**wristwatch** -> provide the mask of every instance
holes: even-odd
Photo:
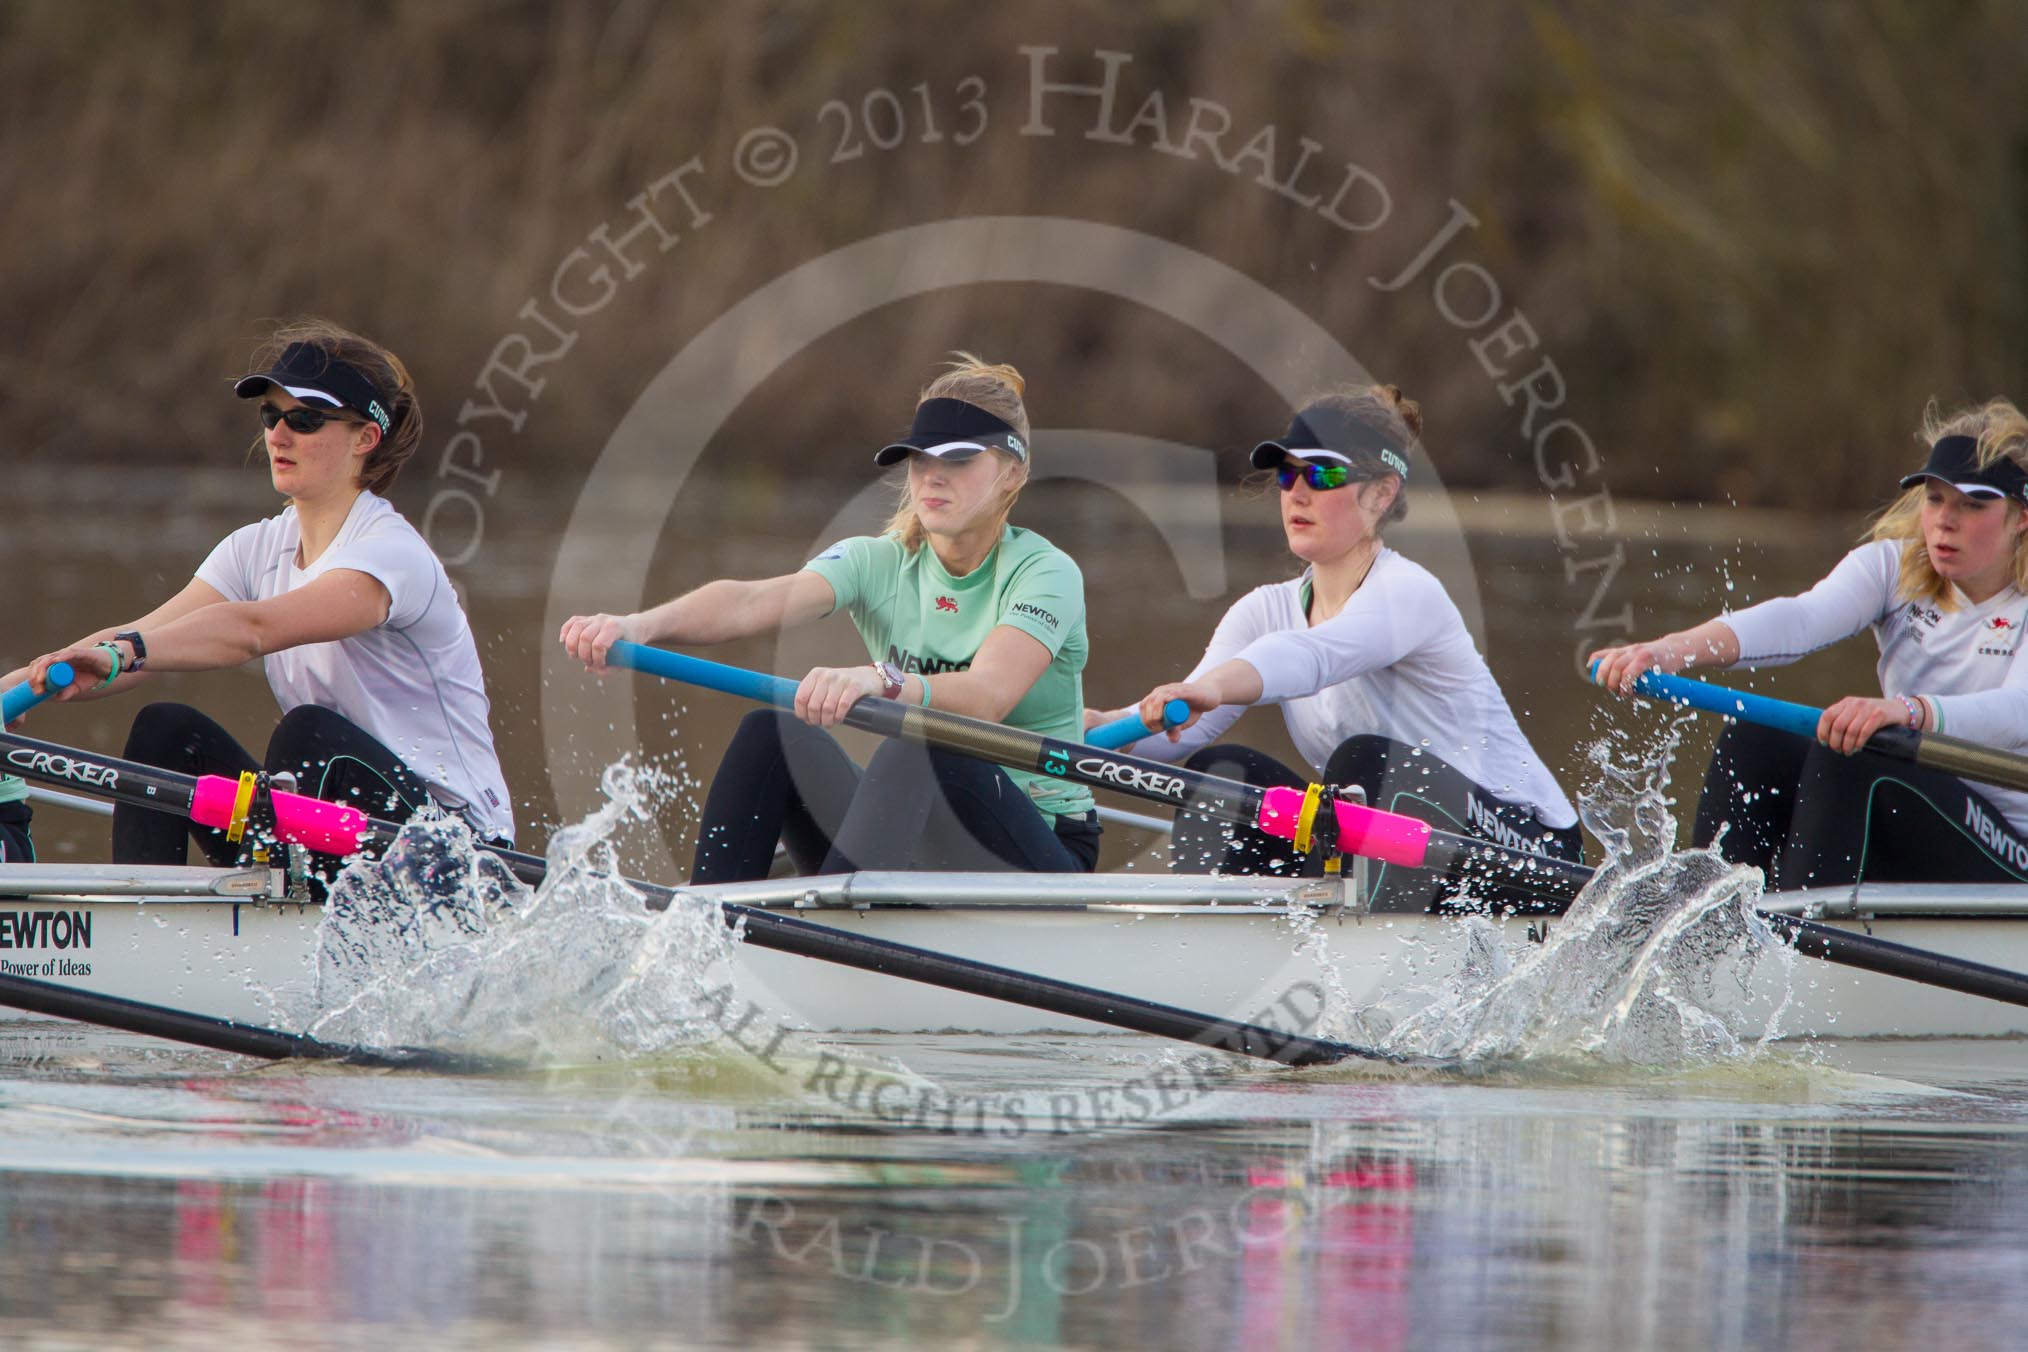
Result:
[[[880,676],[884,682],[883,697],[890,700],[898,698],[904,686],[906,675],[896,663],[883,661],[872,663],[873,668]]]
[[[137,630],[116,632],[112,637],[113,641],[127,641],[131,646],[133,655],[131,662],[127,664],[126,671],[137,672],[145,667],[147,659],[147,650],[141,635]]]

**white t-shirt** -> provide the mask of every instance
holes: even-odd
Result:
[[[1426,749],[1496,796],[1529,807],[1548,828],[1561,829],[1576,824],[1577,813],[1523,734],[1442,583],[1422,566],[1383,547],[1362,584],[1338,614],[1312,627],[1303,602],[1309,575],[1257,588],[1235,603],[1220,622],[1191,679],[1235,657],[1255,667],[1264,682],[1261,703],[1280,702],[1292,741],[1317,774],[1345,738],[1374,733]],[[1229,704],[1204,715],[1174,743],[1161,736],[1136,743],[1133,753],[1160,759],[1176,759],[1216,740],[1245,710]]]
[[[2028,597],[2011,585],[1976,606],[1953,586],[1954,610],[1896,599],[1902,541],[1874,541],[1852,550],[1822,581],[1801,596],[1776,598],[1721,617],[1740,641],[1739,667],[1781,666],[1871,627],[1881,652],[1877,669],[1884,697],[1926,695],[1936,711],[1939,732],[2003,750],[2028,753],[2028,668],[2015,661],[2024,624],[2028,624]],[[2003,811],[2017,830],[2028,830],[2028,793],[1980,785],[1977,789]]]
[[[295,508],[236,530],[216,547],[195,574],[229,601],[260,601],[296,589],[337,568],[359,571],[379,580],[390,596],[389,616],[377,627],[338,641],[302,645],[265,656],[263,667],[283,712],[308,703],[328,708],[348,719],[398,755],[446,807],[466,810],[484,835],[512,839],[512,811],[489,726],[489,701],[469,624],[442,565],[418,532],[384,498],[361,492],[331,545],[308,569],[297,567],[300,538]]]

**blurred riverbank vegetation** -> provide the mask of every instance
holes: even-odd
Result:
[[[1924,402],[2028,392],[2028,6],[2003,0],[1769,6],[1762,3],[1264,4],[658,4],[637,0],[466,0],[277,7],[236,0],[126,5],[18,0],[0,8],[1,386],[8,456],[169,463],[237,453],[250,424],[222,393],[267,316],[323,312],[380,337],[412,360],[433,420],[426,456],[441,448],[490,353],[587,232],[624,221],[627,200],[696,154],[717,216],[618,290],[510,453],[564,473],[589,464],[631,398],[682,344],[756,287],[822,252],[898,227],[970,215],[1047,214],[1123,225],[1216,258],[1296,305],[1380,374],[1420,397],[1452,487],[1528,487],[1535,476],[1518,418],[1438,306],[1370,286],[1408,262],[1459,201],[1481,221],[1455,255],[1483,264],[1539,334],[1617,493],[1772,506],[1867,505],[1918,452],[1911,437]],[[795,399],[772,399],[749,461],[788,465],[810,443],[868,445],[905,411],[915,381],[941,351],[972,346],[1025,369],[1038,425],[1110,427],[1225,449],[1246,444],[1286,416],[1257,386],[1231,379],[1170,323],[1095,294],[982,287],[919,301],[797,367]],[[1090,100],[1052,100],[1053,137],[1023,136],[1032,68],[1022,46],[1056,47],[1054,78],[1097,79],[1100,49],[1128,53],[1119,123],[1158,89],[1179,129],[1193,96],[1231,112],[1232,147],[1272,123],[1284,168],[1301,136],[1319,143],[1319,164],[1357,163],[1389,188],[1390,219],[1353,233],[1213,162],[1092,140]],[[918,84],[939,104],[945,136],[834,165],[820,105],[888,88],[915,117]],[[798,132],[803,169],[764,200],[726,171],[738,135],[764,123]],[[975,143],[955,144],[959,82],[979,78],[991,124]]]

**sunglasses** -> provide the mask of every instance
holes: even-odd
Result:
[[[1353,481],[1351,467],[1343,464],[1306,463],[1299,464],[1284,463],[1276,469],[1276,477],[1282,491],[1292,491],[1300,478],[1314,491],[1327,491],[1341,488]]]
[[[286,423],[290,430],[300,435],[309,435],[318,431],[329,421],[355,423],[361,420],[300,405],[285,411],[271,403],[263,402],[259,409],[260,419],[265,429],[272,430],[279,424]]]

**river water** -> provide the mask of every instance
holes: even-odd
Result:
[[[2027,1051],[2019,1041],[1740,1044],[1665,1063],[1548,1058],[1467,1073],[1241,1068],[1139,1128],[1037,1120],[1025,1131],[898,1126],[843,1109],[802,1070],[770,1076],[710,1044],[521,1074],[456,1077],[254,1062],[74,1025],[20,1020],[0,1034],[0,1314],[8,1343],[29,1346],[557,1346],[1768,1347],[2015,1346],[2027,1302]],[[17,581],[8,640],[17,659],[167,596],[225,530],[267,506],[249,476],[27,469],[1,556]],[[1463,545],[1487,654],[1536,744],[1573,789],[1585,784],[1587,743],[1611,734],[1620,753],[1659,732],[1658,720],[1599,705],[1571,671],[1590,587],[1536,503],[1464,499],[1453,505],[1461,534],[1400,532],[1405,553]],[[1213,530],[1218,591],[1195,597],[1204,559],[1152,568],[1167,540],[1125,514],[1038,492],[1031,521],[1080,557],[1091,593],[1094,702],[1122,702],[1191,659],[1226,595],[1284,573],[1267,506],[1236,501]],[[541,730],[544,630],[565,487],[510,483],[478,564],[458,572],[489,664],[496,724],[528,845],[584,810]],[[1611,610],[1628,605],[1641,632],[1678,625],[1734,599],[1802,585],[1830,564],[1856,521],[1750,522],[1715,512],[1641,519],[1629,511]],[[977,1097],[1083,1101],[1173,1055],[1141,1038],[833,1037],[825,1051]],[[789,569],[827,537],[829,508],[761,504],[733,485],[668,524],[647,585],[658,596],[718,574]],[[646,758],[701,780],[739,711],[718,698],[582,682],[573,700],[629,701]],[[169,684],[257,744],[273,714],[256,675],[228,673]],[[140,499],[175,492],[178,510],[95,530],[91,565],[67,564],[65,522],[91,502]],[[116,752],[131,703],[38,712],[31,735]],[[1812,701],[1864,686],[1871,661],[1861,642],[1763,687]],[[45,859],[101,858],[103,821],[51,808],[36,821]],[[683,865],[679,805],[661,836],[618,841],[629,870],[669,878]],[[836,633],[796,646],[743,645],[730,660],[794,671]],[[1692,726],[1678,765],[1692,786],[1709,731]],[[1107,848],[1115,866],[1142,844],[1123,832]],[[1248,739],[1276,747],[1274,724],[1257,719]]]
[[[1254,1072],[1151,1129],[994,1138],[878,1129],[743,1082],[738,1067],[704,1062],[489,1080],[275,1067],[49,1024],[8,1028],[0,1074],[0,1295],[12,1343],[55,1346],[660,1345],[861,1347],[966,1344],[1189,1347],[2011,1347],[2027,1304],[2028,1062],[2015,1042],[1827,1045],[1721,1069],[1468,1081],[1392,1079],[1351,1072]],[[854,1047],[977,1092],[1077,1093],[1146,1063],[1150,1050],[1129,1039],[882,1038]]]

